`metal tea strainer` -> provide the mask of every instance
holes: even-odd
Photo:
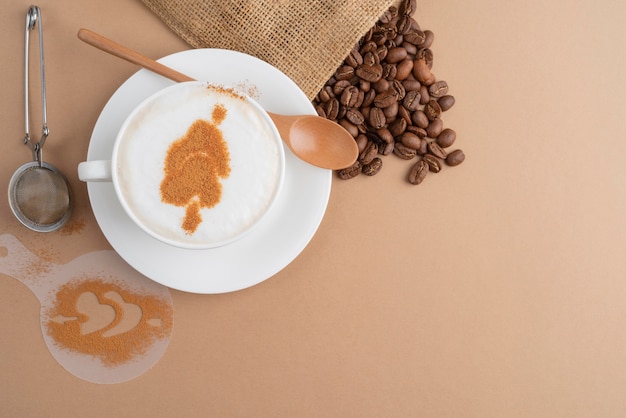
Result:
[[[41,12],[38,6],[31,6],[26,15],[24,74],[25,80],[24,88],[25,104],[25,136],[23,141],[32,151],[33,161],[22,165],[13,175],[9,183],[8,193],[10,206],[14,214],[21,223],[32,230],[39,232],[49,232],[61,228],[69,218],[71,210],[70,205],[70,190],[68,181],[62,173],[53,166],[43,161],[42,156],[42,149],[49,132],[47,123],[44,60]],[[29,32],[34,29],[36,23],[38,27],[42,106],[42,120],[43,126],[41,138],[36,143],[31,139],[29,129]]]

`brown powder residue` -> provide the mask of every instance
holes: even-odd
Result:
[[[250,83],[247,79],[243,81],[235,84],[235,89],[242,92],[248,96],[256,100],[260,99],[261,93],[259,89],[256,85]]]
[[[70,219],[60,230],[61,235],[71,235],[82,232],[86,225],[86,220],[83,218],[76,219],[71,217]]]
[[[33,280],[45,275],[51,271],[54,266],[55,265],[42,259],[39,259],[35,262],[30,264],[23,269],[24,280]]]
[[[233,88],[227,87],[220,85],[208,85],[207,88],[208,90],[212,90],[217,92],[228,96],[232,98],[245,101],[246,99],[244,96],[239,93]]]
[[[225,118],[227,114],[227,112],[226,108],[222,105],[219,104],[214,107],[214,109],[212,113],[212,118],[213,122],[215,125],[219,125]]]
[[[165,174],[160,186],[161,200],[165,203],[181,207],[186,207],[186,213],[182,223],[183,230],[188,234],[194,234],[202,220],[200,212],[201,208],[211,208],[221,201],[222,186],[219,178],[227,178],[230,174],[230,155],[227,144],[218,125],[225,119],[227,112],[225,107],[218,104],[213,109],[211,122],[201,119],[195,121],[183,137],[171,144],[167,151],[164,170]]]
[[[99,358],[105,366],[119,366],[145,353],[156,341],[170,336],[173,325],[173,310],[171,304],[166,300],[153,295],[142,294],[129,290],[120,284],[98,278],[88,278],[75,282],[68,283],[58,290],[53,307],[48,310],[46,326],[47,332],[60,347]]]
[[[21,267],[21,275],[23,280],[26,281],[37,280],[49,273],[55,265],[57,265],[60,259],[59,251],[51,246],[47,246],[45,247],[37,248],[35,251],[37,255],[33,260],[30,260]]]

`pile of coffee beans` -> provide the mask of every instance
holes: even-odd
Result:
[[[407,177],[410,184],[420,184],[429,173],[439,173],[445,165],[454,166],[461,164],[465,157],[461,149],[449,151],[456,139],[455,131],[443,126],[442,114],[450,109],[455,103],[455,97],[449,94],[448,84],[444,81],[437,80],[432,71],[433,55],[431,48],[434,38],[433,31],[422,30],[413,16],[416,6],[416,0],[403,0],[398,7],[391,6],[373,27],[365,34],[313,100],[317,113],[342,125],[355,139],[359,148],[359,156],[354,165],[338,171],[339,179],[350,179],[362,174],[369,176],[375,175],[381,170],[383,163],[381,157],[393,154],[404,160],[414,160]]]

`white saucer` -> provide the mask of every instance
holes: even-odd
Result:
[[[145,276],[168,287],[194,293],[223,293],[242,289],[258,284],[280,271],[299,255],[317,231],[327,207],[331,187],[332,171],[318,168],[301,161],[286,148],[286,174],[283,188],[274,208],[249,235],[227,246],[208,250],[191,250],[175,248],[154,239],[137,227],[126,214],[118,201],[112,183],[88,183],[88,192],[97,222],[110,244],[125,261]],[[161,62],[193,77],[233,87],[252,96],[268,111],[286,114],[316,114],[309,100],[291,79],[275,68],[261,60],[242,53],[216,49],[192,49],[161,58]],[[110,159],[116,134],[128,114],[145,98],[174,82],[144,70],[140,70],[121,85],[105,106],[94,128],[88,152],[88,160]]]

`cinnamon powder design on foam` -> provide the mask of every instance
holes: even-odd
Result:
[[[194,233],[202,221],[200,209],[213,207],[221,200],[222,190],[220,179],[227,178],[230,174],[230,154],[222,133],[218,126],[226,118],[227,110],[222,104],[216,104],[212,112],[212,121],[201,119],[196,120],[189,128],[184,136],[171,144],[167,151],[164,170],[165,174],[160,186],[161,202],[187,208],[182,224],[183,230],[190,235]]]
[[[168,301],[153,295],[148,295],[128,290],[125,286],[98,278],[84,278],[79,281],[67,283],[58,290],[53,306],[48,310],[46,326],[47,332],[59,346],[74,352],[90,355],[100,359],[105,366],[119,366],[145,353],[159,339],[167,338],[171,333],[173,325],[173,310]],[[102,310],[111,312],[113,318],[109,321],[105,316],[104,321],[95,314]]]

